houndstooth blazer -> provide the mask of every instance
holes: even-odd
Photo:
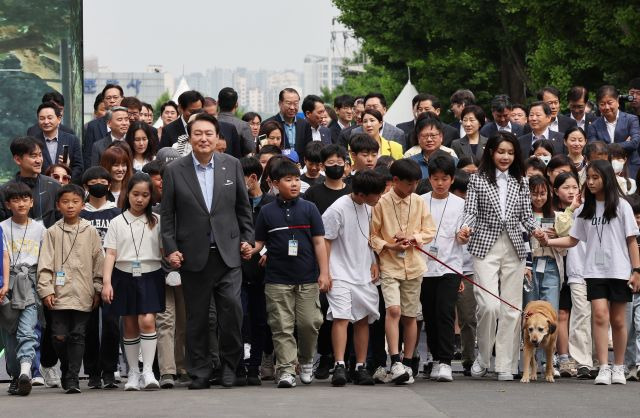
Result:
[[[539,227],[535,221],[532,214],[530,195],[527,178],[523,177],[519,185],[516,178],[510,175],[508,177],[508,188],[506,210],[506,215],[503,220],[501,212],[498,188],[497,184],[492,184],[484,174],[474,174],[470,177],[464,209],[464,223],[472,229],[472,233],[468,246],[469,253],[480,258],[484,258],[494,244],[505,227],[520,259],[526,258],[525,248],[521,225],[530,233]]]

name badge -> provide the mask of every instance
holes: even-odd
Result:
[[[297,256],[298,252],[298,244],[297,240],[293,239],[290,239],[288,243],[288,255],[291,256]]]
[[[65,282],[65,272],[63,271],[57,271],[56,274],[55,285],[58,286],[64,286]]]
[[[439,250],[438,246],[434,245],[430,245],[429,248],[428,252],[434,257],[438,257],[438,250]]]
[[[133,261],[132,264],[132,276],[135,277],[141,277],[142,275],[142,271],[141,262],[139,261]]]
[[[539,273],[544,274],[546,265],[546,259],[544,258],[540,258],[537,260],[536,269],[536,273]]]
[[[604,266],[605,264],[605,262],[604,251],[601,249],[596,250],[596,251],[594,259],[596,267],[597,266]]]

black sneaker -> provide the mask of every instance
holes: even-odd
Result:
[[[334,369],[333,376],[331,382],[332,385],[338,387],[345,386],[346,382],[347,382],[346,369],[344,365],[343,364],[339,364],[334,367]]]
[[[17,395],[18,393],[18,378],[13,378],[11,381],[7,391],[10,395]]]
[[[418,376],[421,359],[421,358],[418,352],[412,359],[410,367],[411,367],[412,371],[412,376]]]
[[[233,386],[247,386],[247,372],[244,363],[237,367],[235,380]]]
[[[473,364],[473,362],[469,361],[465,361],[462,363],[463,369],[463,375],[466,376],[471,376],[471,368]]]
[[[105,372],[102,377],[103,385],[104,389],[114,389],[118,388],[118,386],[114,373],[110,372]]]
[[[366,368],[361,366],[355,371],[354,378],[354,384],[359,385],[373,385],[375,384],[374,380],[371,375]],[[335,376],[335,371],[334,374]]]
[[[316,369],[314,374],[315,378],[320,380],[324,379],[328,379],[330,375],[330,370],[334,363],[332,355],[324,355],[320,357],[318,366]]]
[[[78,379],[67,379],[65,386],[65,393],[68,394],[77,394],[81,393],[81,391],[79,387],[79,383]]]
[[[577,368],[577,376],[576,374],[577,379],[583,380],[587,380],[591,379],[591,371],[589,367],[585,366],[581,366]]]
[[[174,378],[172,374],[165,374],[161,376],[159,384],[162,389],[170,389],[174,388],[175,384],[175,382]]]
[[[257,386],[261,385],[261,378],[260,378],[258,369],[256,367],[255,369],[249,368],[247,372],[247,384],[250,386]]]
[[[30,394],[32,388],[31,379],[28,375],[24,374],[21,374],[18,379],[17,385],[18,383],[16,394],[20,396],[26,396]]]
[[[423,369],[422,374],[423,372],[423,378],[427,379],[431,379],[430,378],[431,371],[433,367],[433,362],[428,362],[423,365]]]
[[[102,381],[99,375],[91,375],[89,376],[88,385],[89,389],[101,389],[102,387]]]

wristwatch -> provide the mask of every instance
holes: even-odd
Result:
[[[635,273],[639,273],[640,275],[640,268],[633,268],[631,272],[631,274]]]

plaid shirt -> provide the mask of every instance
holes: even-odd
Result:
[[[530,194],[527,179],[523,177],[520,183],[512,176],[508,175],[508,189],[506,211],[504,218],[501,212],[498,188],[497,184],[492,184],[486,176],[481,174],[475,174],[470,177],[464,209],[464,223],[473,230],[468,246],[469,253],[480,258],[484,258],[505,228],[516,250],[520,259],[526,259],[526,254],[521,225],[530,233],[539,227],[532,216]]]

